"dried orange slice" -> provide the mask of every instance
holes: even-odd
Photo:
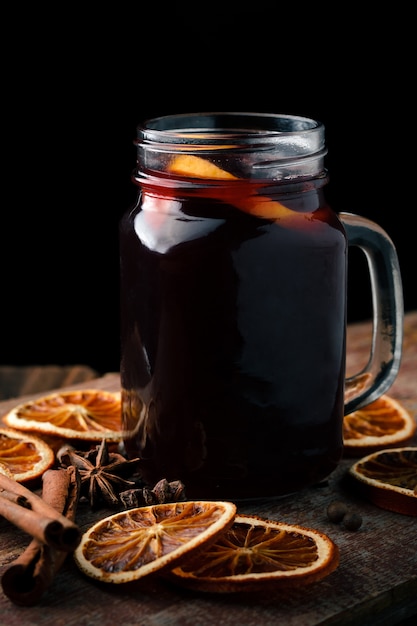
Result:
[[[401,403],[387,395],[383,395],[378,399],[364,407],[344,417],[343,426],[343,432],[344,452],[346,456],[362,456],[377,450],[392,447],[408,442],[413,436],[417,428],[417,422]]]
[[[6,465],[0,462],[0,474],[1,474],[8,477],[9,478],[14,478],[12,473]]]
[[[188,502],[162,504],[131,509],[117,513],[101,520],[85,532],[74,554],[75,561],[81,571],[93,578],[110,583],[124,583],[137,580],[172,567],[204,546],[211,542],[233,522],[237,507],[231,502],[221,502],[187,501]]]
[[[0,472],[7,476],[12,477],[18,482],[22,483],[38,479],[54,463],[55,457],[53,451],[41,438],[7,428],[0,428]]]
[[[224,532],[211,546],[172,570],[170,577],[180,585],[201,591],[225,593],[243,591],[253,591],[270,586],[286,588],[306,585],[322,579],[336,569],[339,564],[339,550],[330,538],[317,530],[270,520],[263,519],[257,516],[237,515],[232,526]]]
[[[121,421],[121,393],[92,389],[53,393],[34,400],[19,404],[3,417],[4,423],[9,427],[42,435],[50,435],[67,439],[98,441],[105,439],[109,441],[120,441],[123,436]]]
[[[394,449],[380,450],[362,458],[353,464],[349,471],[349,476],[355,480],[355,485],[359,487],[364,496],[381,508],[409,515],[417,516],[417,447],[401,447]]]

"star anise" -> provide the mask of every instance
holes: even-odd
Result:
[[[185,485],[179,480],[168,482],[165,478],[157,482],[153,488],[147,487],[129,489],[120,493],[120,498],[125,509],[133,508],[145,505],[164,504],[164,503],[186,501]]]
[[[81,481],[80,496],[87,498],[93,510],[104,504],[114,507],[120,506],[121,502],[119,493],[135,485],[135,481],[128,480],[141,463],[139,458],[129,460],[119,453],[108,451],[107,442],[104,438],[99,446],[86,452],[73,450],[69,447],[61,450],[58,456],[59,461],[64,467],[75,466],[79,472]]]

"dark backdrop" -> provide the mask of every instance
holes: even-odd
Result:
[[[415,210],[412,198],[414,176],[408,146],[414,143],[415,132],[410,121],[414,113],[414,98],[407,72],[412,70],[405,30],[409,17],[381,13],[367,17],[339,4],[333,15],[315,10],[303,17],[301,8],[285,14],[278,3],[259,3],[245,9],[233,3],[225,9],[212,3],[179,11],[175,8],[102,8],[87,13],[85,8],[32,9],[10,17],[6,26],[10,44],[3,66],[3,148],[4,174],[2,217],[2,322],[0,328],[0,364],[88,363],[102,372],[119,369],[118,221],[137,193],[130,179],[135,163],[136,124],[150,116],[201,110],[247,110],[296,114],[314,117],[326,124],[330,181],[326,193],[335,210],[356,212],[375,220],[388,231],[398,250],[403,277],[405,309],[417,308],[415,277],[415,240],[410,219]],[[349,293],[349,320],[360,320],[369,317],[368,285],[361,259],[353,255]]]

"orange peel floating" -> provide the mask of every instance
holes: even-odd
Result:
[[[220,167],[204,158],[198,156],[187,154],[174,156],[168,167],[168,171],[173,174],[180,176],[209,180],[232,181],[242,181],[242,180]],[[236,189],[231,201],[238,209],[261,218],[277,220],[292,218],[300,219],[305,217],[305,214],[299,213],[288,208],[279,202],[273,201],[269,198],[265,196],[242,195],[240,190]],[[221,200],[221,194],[219,196]]]
[[[183,154],[175,157],[170,163],[168,169],[169,172],[180,176],[208,179],[221,180],[239,180],[237,177],[204,158],[193,155]]]

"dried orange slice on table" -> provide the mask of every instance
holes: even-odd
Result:
[[[355,462],[348,471],[348,476],[360,490],[362,494],[372,502],[381,508],[409,515],[417,516],[417,447],[400,447],[400,448],[381,450],[370,454]]]
[[[111,442],[117,442],[122,440],[123,434],[121,427],[121,393],[92,389],[54,393],[17,405],[3,417],[3,422],[9,427],[42,436],[47,435],[68,440],[100,441],[104,439]]]
[[[231,592],[259,590],[272,585],[275,589],[302,586],[321,580],[337,568],[339,564],[339,552],[337,547],[329,537],[319,531],[297,525],[263,519],[257,516],[237,515],[232,526],[227,530],[206,550],[189,559],[182,565],[174,568],[171,573],[173,580],[183,586],[201,591],[227,593]]]
[[[84,535],[74,555],[77,565],[86,575],[104,582],[117,583],[131,582],[152,574],[159,574],[179,585],[203,591],[224,592],[261,589],[269,584],[286,587],[304,585],[320,580],[332,572],[340,564],[338,547],[325,535],[315,530],[251,516],[236,515],[236,506],[229,502],[211,502],[189,501],[137,508],[118,513],[96,523]]]
[[[410,441],[417,429],[417,422],[401,403],[386,394],[368,405],[345,416],[343,424],[343,432],[344,452],[346,456],[363,456],[374,451],[399,445]]]
[[[212,541],[232,523],[236,512],[236,506],[229,502],[188,501],[179,503],[170,503],[130,509],[117,513],[99,521],[87,530],[74,554],[75,561],[81,571],[93,578],[104,582],[120,584],[135,581],[151,574],[158,573],[177,564],[185,557],[190,555]]]
[[[0,473],[12,478],[21,483],[38,480],[44,472],[53,465],[55,458],[53,450],[41,439],[35,436],[8,428],[0,428]]]
[[[8,477],[9,478],[13,478],[13,474],[12,473],[9,469],[8,466],[0,462],[0,474],[1,474]]]

